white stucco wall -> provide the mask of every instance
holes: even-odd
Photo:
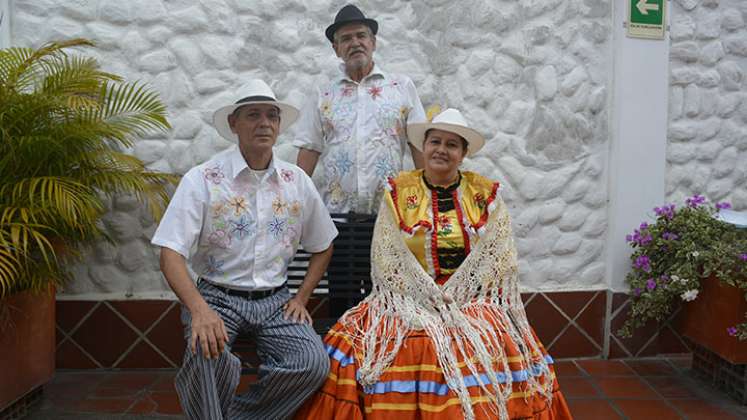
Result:
[[[747,69],[747,3],[743,0],[678,0],[673,3],[671,34],[672,41],[671,52],[670,94],[666,190],[667,200],[681,204],[686,197],[699,192],[712,200],[728,201],[738,210],[747,210],[747,97],[745,93]]]
[[[502,182],[502,194],[512,213],[524,287],[529,290],[582,290],[606,288],[605,267],[608,215],[608,168],[610,144],[610,92],[612,84],[612,6],[609,0],[445,1],[358,1],[358,6],[381,23],[375,60],[386,69],[411,76],[426,107],[435,103],[462,109],[470,121],[489,138],[488,145],[464,166]],[[157,89],[168,106],[173,131],[141,140],[132,152],[154,169],[181,173],[227,146],[207,123],[213,110],[233,99],[232,88],[249,78],[258,77],[273,81],[276,94],[300,106],[313,85],[336,73],[338,61],[322,32],[344,1],[134,0],[27,0],[14,3],[12,40],[16,46],[38,46],[49,40],[82,36],[97,41],[98,49],[85,52],[98,57],[105,68],[131,80],[142,79]],[[120,246],[98,245],[76,272],[76,280],[64,293],[80,298],[107,296],[145,297],[168,290],[157,268],[157,251],[147,243],[156,226],[136,203],[125,198],[114,201],[106,222],[119,236]],[[293,130],[281,137],[276,153],[295,162],[295,151],[289,144]]]
[[[8,0],[0,0],[0,48],[5,48],[10,46],[10,40],[11,32],[10,28],[11,18],[11,14],[9,2]]]

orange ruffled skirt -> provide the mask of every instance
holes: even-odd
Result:
[[[459,398],[447,385],[432,343],[424,331],[413,331],[405,339],[391,366],[385,370],[377,383],[364,389],[356,380],[357,360],[353,353],[352,335],[339,321],[324,338],[325,347],[330,355],[331,369],[327,379],[319,391],[303,405],[296,415],[295,419],[331,420],[390,419],[462,419],[463,413]],[[567,403],[559,389],[551,358],[541,346],[542,355],[548,363],[551,372],[542,374],[539,369],[522,369],[519,363],[519,353],[516,346],[509,337],[503,335],[503,344],[513,379],[511,396],[508,402],[509,418],[542,420],[561,419],[572,419]],[[488,398],[466,368],[460,363],[472,400],[476,419],[494,419],[498,416],[487,406]],[[552,402],[547,401],[542,395],[529,393],[526,379],[527,375],[538,375],[541,382],[549,380],[553,382]],[[366,311],[359,307],[356,311],[358,325],[365,325],[364,315]]]

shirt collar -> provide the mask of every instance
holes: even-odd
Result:
[[[379,76],[385,79],[389,76],[374,62],[374,66],[371,72],[362,79],[363,81],[373,76]],[[339,68],[338,83],[345,81],[356,83],[347,74],[345,70],[345,63],[340,63]]]
[[[249,167],[238,147],[239,146],[235,146],[233,151],[230,155],[230,168],[232,180],[240,175],[244,170],[249,170]],[[268,166],[268,173],[273,174],[279,175],[278,171],[280,170],[275,163],[274,152],[273,155]]]

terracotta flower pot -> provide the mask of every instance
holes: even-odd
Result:
[[[712,275],[702,283],[702,287],[697,299],[685,305],[680,329],[683,335],[711,351],[733,364],[747,364],[747,343],[729,335],[727,329],[743,322],[747,307],[747,302],[742,292],[738,288],[724,284]]]
[[[8,312],[9,320],[0,331],[0,369],[2,379],[0,383],[0,410],[4,409],[29,392],[46,383],[53,377],[55,366],[55,290],[51,288],[47,293],[35,294],[27,291],[16,294],[5,299],[0,303]]]

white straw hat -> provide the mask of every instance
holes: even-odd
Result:
[[[287,103],[277,101],[276,97],[272,90],[264,81],[257,79],[252,79],[237,90],[237,99],[235,103],[219,108],[213,115],[213,124],[215,128],[222,137],[234,142],[238,142],[238,136],[232,132],[227,118],[239,107],[252,104],[270,104],[276,106],[280,111],[281,120],[278,135],[295,122],[298,117],[299,113],[298,109]]]
[[[431,122],[421,123],[415,123],[407,125],[407,133],[409,142],[422,152],[426,132],[431,129],[437,129],[457,134],[466,140],[468,144],[468,152],[467,156],[472,156],[484,146],[485,142],[484,137],[475,130],[469,127],[465,119],[459,110],[452,108],[448,108],[433,118]]]

